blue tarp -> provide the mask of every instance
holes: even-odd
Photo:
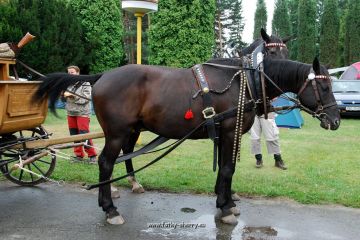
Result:
[[[282,111],[285,113],[283,114],[277,114],[275,121],[278,127],[297,128],[301,128],[301,127],[304,123],[303,117],[302,117],[299,109],[295,109],[289,112],[287,111]],[[282,94],[281,96],[276,99],[276,100],[272,102],[272,105],[276,107],[279,106],[292,106],[295,104],[294,103],[282,97]],[[293,93],[284,93],[287,95],[291,97],[295,97]]]

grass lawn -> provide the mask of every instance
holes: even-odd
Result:
[[[336,131],[327,131],[319,127],[320,122],[307,114],[303,113],[305,123],[302,129],[280,129],[280,140],[283,157],[289,169],[285,171],[274,168],[274,161],[271,155],[267,155],[265,145],[263,144],[264,167],[260,169],[255,168],[255,159],[250,153],[249,134],[244,135],[241,154],[241,160],[237,164],[232,188],[242,195],[250,196],[283,197],[295,200],[302,203],[323,204],[340,204],[352,207],[360,208],[360,163],[359,159],[360,153],[360,119],[343,119],[340,128]],[[217,174],[212,171],[212,142],[208,140],[188,140],[162,160],[141,172],[137,174],[137,178],[147,190],[152,189],[171,192],[186,192],[212,194]],[[94,183],[98,181],[98,167],[94,165],[88,165],[76,163],[71,163],[67,160],[58,158],[57,166],[51,177],[57,180],[63,180],[67,182]],[[55,118],[50,112],[43,126],[56,137],[68,135],[65,112],[61,110],[57,112],[62,118]],[[139,157],[134,160],[135,168],[139,168],[156,157],[159,153]],[[145,131],[141,136],[139,147],[153,139],[155,135]],[[125,168],[123,164],[118,164],[115,169],[114,177],[119,176],[125,173]],[[91,131],[93,132],[101,130],[94,115],[91,120]],[[101,149],[104,143],[104,139],[97,139],[94,144]],[[123,186],[129,186],[126,180],[122,180],[115,184]],[[72,154],[72,149],[65,150],[68,154]]]

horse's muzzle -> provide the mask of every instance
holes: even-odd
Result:
[[[320,119],[321,123],[320,124],[321,127],[327,130],[337,130],[339,128],[340,124],[340,118],[331,119],[326,116],[328,115],[326,115]]]

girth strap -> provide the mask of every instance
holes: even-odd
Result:
[[[208,82],[207,82],[205,73],[201,64],[198,64],[194,66],[193,65],[192,70],[199,86],[201,90],[201,95],[203,99],[203,106],[204,108],[202,112],[204,117],[206,121],[205,125],[208,133],[209,138],[213,141],[214,145],[214,161],[213,168],[214,172],[216,170],[217,156],[217,151],[218,147],[219,137],[216,130],[215,123],[214,119],[212,118],[214,117],[216,113],[213,106],[211,96],[209,92],[210,92],[210,88]]]

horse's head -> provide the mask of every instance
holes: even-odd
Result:
[[[340,123],[340,113],[337,106],[333,93],[332,94],[331,80],[330,76],[327,70],[323,65],[322,67],[316,57],[313,62],[312,67],[308,71],[308,76],[305,82],[298,93],[299,98],[301,103],[317,117],[321,122],[321,127],[328,129],[335,130],[339,127]]]
[[[261,35],[264,42],[264,55],[269,57],[273,59],[288,59],[288,50],[285,43],[291,39],[291,37],[289,37],[282,39],[278,37],[273,35],[269,36],[263,28],[261,28]]]

